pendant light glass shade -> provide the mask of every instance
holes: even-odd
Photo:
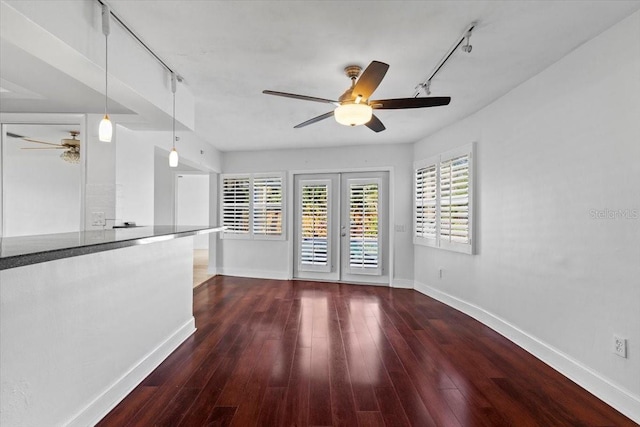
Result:
[[[343,104],[337,107],[334,112],[335,120],[339,123],[348,126],[355,126],[367,123],[372,119],[372,107],[365,104],[357,104]]]
[[[173,148],[170,153],[169,158],[169,166],[172,167],[177,167],[179,162],[179,157],[178,153],[175,148]]]
[[[113,129],[112,123],[109,118],[108,114],[105,114],[104,118],[101,121],[99,127],[99,140],[103,142],[111,142],[112,139]]]

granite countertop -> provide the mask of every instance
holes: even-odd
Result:
[[[224,227],[204,226],[138,226],[134,227],[41,235],[9,237],[0,238],[0,270],[7,269],[98,252],[177,238],[222,231]]]

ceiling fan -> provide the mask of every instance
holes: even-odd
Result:
[[[313,118],[294,126],[294,128],[300,128],[320,121],[333,116],[339,124],[350,126],[364,125],[375,132],[380,132],[386,129],[380,120],[373,114],[373,110],[392,109],[404,109],[430,107],[448,105],[451,99],[450,97],[399,98],[392,99],[372,100],[369,98],[379,85],[387,72],[389,64],[373,60],[363,72],[361,66],[352,65],[345,67],[345,73],[351,80],[351,86],[339,97],[338,101],[296,94],[267,90],[263,90],[264,94],[279,96],[303,100],[332,104],[336,106],[334,110]]]
[[[58,144],[42,141],[13,134],[7,134],[8,136],[17,137],[25,141],[40,144],[48,145],[48,147],[27,147],[21,148],[25,150],[48,149],[62,149],[66,150],[59,156],[65,161],[71,163],[79,163],[80,157],[80,140],[78,139],[79,131],[69,131],[71,138],[62,138],[60,144]]]

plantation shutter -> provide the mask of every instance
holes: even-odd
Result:
[[[472,143],[452,150],[434,157],[416,162],[414,168],[414,244],[430,246],[463,253],[473,254],[473,223],[472,219],[473,211],[473,160],[474,144]]]
[[[224,233],[237,234],[249,234],[250,202],[250,176],[244,177],[227,177],[223,178],[222,193],[222,208],[223,224],[226,228]]]
[[[470,243],[469,228],[469,164],[470,156],[467,154],[444,161],[440,163],[440,215],[439,219],[440,227],[440,236],[441,242]]]
[[[263,176],[253,178],[253,232],[254,236],[277,236],[282,234],[283,203],[282,194],[282,188],[283,180],[281,176]]]
[[[415,238],[436,239],[437,180],[437,169],[435,164],[427,167],[418,168],[415,172],[415,213]]]
[[[301,228],[300,255],[299,263],[302,270],[318,270],[322,271],[330,268],[328,251],[329,245],[328,237],[329,185],[322,183],[304,183],[301,188],[300,206],[301,218],[300,230]]]
[[[349,188],[349,265],[352,272],[356,270],[361,274],[380,274],[379,254],[380,240],[378,225],[379,209],[379,183],[351,183]]]

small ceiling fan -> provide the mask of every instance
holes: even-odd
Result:
[[[332,104],[336,106],[334,110],[313,118],[294,126],[294,128],[300,128],[334,116],[338,123],[349,126],[364,125],[375,132],[380,132],[386,129],[380,120],[373,114],[373,110],[392,109],[405,109],[429,107],[448,105],[451,99],[450,97],[401,98],[378,100],[371,100],[370,97],[379,85],[387,72],[389,64],[373,60],[363,72],[361,66],[351,65],[346,67],[345,72],[352,82],[351,86],[339,97],[338,101],[296,94],[267,90],[263,90],[264,94],[279,96],[303,100]]]
[[[71,138],[62,138],[60,144],[42,141],[13,134],[6,133],[9,136],[16,137],[28,142],[46,145],[48,147],[24,147],[23,150],[52,149],[62,149],[66,150],[59,156],[65,161],[71,163],[79,163],[80,157],[80,140],[78,139],[79,131],[69,131]]]

